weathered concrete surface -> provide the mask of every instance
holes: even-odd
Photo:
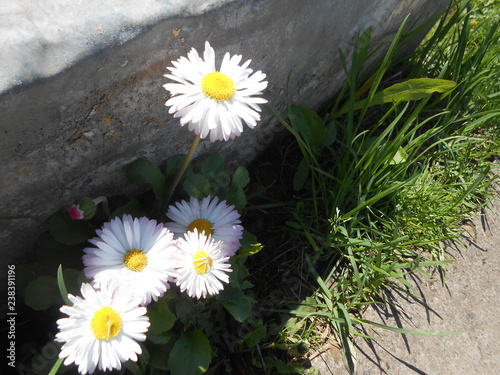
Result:
[[[393,35],[404,18],[411,12],[411,25],[419,24],[441,9],[448,1],[361,0],[354,2],[324,0],[311,2],[299,0],[236,0],[199,16],[159,18],[128,41],[122,43],[116,30],[109,43],[100,45],[104,49],[90,48],[92,54],[75,61],[67,59],[69,67],[59,72],[50,68],[51,63],[66,56],[40,56],[40,63],[45,65],[43,74],[20,80],[29,84],[13,87],[0,96],[0,192],[0,217],[16,217],[9,220],[0,220],[0,236],[2,256],[0,272],[5,272],[4,264],[18,261],[32,250],[36,234],[42,229],[47,218],[56,210],[67,206],[81,196],[117,195],[125,191],[125,166],[137,158],[144,157],[158,164],[174,154],[187,152],[193,135],[168,114],[164,104],[168,96],[164,89],[166,66],[194,47],[201,51],[205,40],[209,40],[220,60],[225,51],[252,59],[251,69],[264,71],[268,75],[269,87],[265,94],[271,107],[279,111],[285,107],[286,100],[284,91],[288,74],[292,71],[289,93],[293,102],[315,108],[332,97],[345,80],[338,58],[338,49],[342,47],[348,58],[355,34],[373,26],[373,44],[377,44]],[[203,140],[198,149],[199,153],[220,153],[234,164],[249,162],[270,143],[280,128],[268,112],[264,111],[262,123],[255,129],[245,131],[242,136],[230,142],[211,143]],[[91,14],[83,2],[79,7],[86,18],[100,16],[101,7]],[[65,14],[47,6],[45,10],[57,19],[65,19]],[[0,37],[0,51],[10,51],[8,41]],[[8,7],[2,13],[2,19],[9,18]],[[120,24],[125,31],[135,24]],[[385,52],[382,48],[374,58]],[[112,12],[120,12],[118,5]],[[34,49],[44,51],[35,44]]]
[[[2,64],[0,78],[0,94],[13,87],[29,83],[39,78],[50,77],[68,68],[80,60],[94,54],[107,47],[123,44],[139,35],[148,27],[166,18],[178,15],[185,17],[198,15],[235,0],[142,0],[138,2],[128,2],[120,0],[109,0],[105,2],[98,0],[75,1],[57,0],[44,1],[40,0],[0,0],[0,40],[2,44],[0,51],[0,60]]]
[[[355,340],[357,359],[355,369],[355,375],[377,375],[381,374],[400,375],[466,375],[470,374],[487,375],[497,375],[500,367],[499,343],[500,339],[500,303],[498,302],[500,258],[500,184],[496,184],[497,196],[491,207],[486,210],[465,228],[469,231],[462,240],[467,247],[455,246],[448,247],[449,258],[456,261],[446,267],[446,285],[442,286],[440,281],[420,280],[413,280],[413,284],[420,295],[418,300],[394,293],[386,308],[378,307],[368,309],[363,318],[395,327],[432,332],[464,332],[456,335],[428,336],[403,335],[382,329],[376,329],[380,337],[377,341],[367,340],[359,338]],[[321,374],[348,374],[341,362],[325,354],[315,359],[312,363],[321,369]],[[374,336],[374,331],[364,331],[370,335]],[[439,280],[439,275],[434,276]]]

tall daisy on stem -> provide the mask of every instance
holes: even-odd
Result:
[[[243,130],[243,121],[251,128],[255,127],[260,119],[260,105],[268,102],[259,96],[267,86],[266,75],[260,71],[254,72],[249,67],[251,59],[239,66],[242,56],[238,55],[231,56],[227,51],[224,56],[219,70],[216,70],[214,50],[207,40],[202,58],[194,48],[184,57],[172,62],[173,67],[168,67],[170,74],[164,75],[176,83],[168,83],[163,86],[172,95],[166,103],[170,113],[176,118],[180,118],[181,126],[188,125],[189,130],[193,131],[196,135],[194,142],[178,175],[167,194],[167,203],[193,155],[199,141],[209,135],[212,142],[219,140],[228,140],[240,135]]]

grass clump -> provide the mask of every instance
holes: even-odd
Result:
[[[286,215],[287,250],[294,253],[282,252],[274,261],[279,263],[281,272],[297,275],[300,291],[296,296],[301,302],[292,306],[283,302],[277,312],[290,311],[296,317],[287,321],[277,342],[304,342],[322,344],[324,340],[320,332],[328,328],[342,349],[346,367],[353,371],[352,337],[360,334],[356,324],[382,326],[362,319],[366,305],[383,302],[385,288],[392,288],[412,294],[414,290],[406,278],[413,272],[430,279],[432,270],[444,271],[443,266],[449,262],[441,241],[459,238],[462,223],[490,198],[491,170],[499,148],[500,87],[498,78],[500,34],[497,17],[499,5],[491,1],[454,1],[448,12],[432,30],[408,61],[403,64],[396,61],[396,53],[404,38],[405,22],[400,28],[381,63],[368,75],[363,67],[370,55],[368,44],[370,30],[359,37],[350,63],[341,55],[347,81],[331,109],[323,113],[290,104],[287,119],[275,114],[294,137],[283,152],[284,161],[279,171],[293,187],[293,201],[276,216]],[[282,186],[273,185],[263,196],[273,200],[272,206],[284,206]],[[396,84],[388,80],[395,72],[405,80]],[[382,327],[404,333],[431,334],[390,327]]]

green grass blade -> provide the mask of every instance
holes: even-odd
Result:
[[[309,256],[306,254],[305,256],[306,262],[311,273],[311,274],[319,286],[321,291],[322,292],[329,311],[333,311],[332,297],[331,292],[324,281],[319,275],[313,265]]]
[[[68,295],[67,289],[64,280],[64,278],[62,269],[62,265],[59,265],[57,272],[57,281],[60,293],[63,300],[66,305],[71,306],[72,302],[69,300]]]
[[[49,373],[49,375],[56,375],[60,367],[64,360],[64,358],[58,358],[54,365],[53,366]]]
[[[423,78],[418,79],[411,79],[407,81],[396,84],[379,92],[378,92],[371,97],[357,102],[353,105],[352,110],[358,110],[387,103],[393,103],[403,101],[411,101],[420,100],[429,96],[436,92],[439,93],[444,93],[454,88],[457,84],[453,81],[441,79]],[[349,108],[344,108],[338,112],[337,115],[341,115],[347,112]]]
[[[452,335],[456,335],[468,332],[470,329],[463,330],[459,331],[447,332],[438,332],[418,330],[407,329],[396,327],[394,327],[372,321],[363,319],[353,318],[351,319],[358,323],[369,325],[376,327],[381,328],[403,334],[415,335],[424,336],[435,336]]]

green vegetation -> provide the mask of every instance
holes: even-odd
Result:
[[[219,294],[201,299],[190,298],[174,285],[147,309],[150,325],[139,360],[122,364],[132,374],[297,374],[305,372],[305,359],[330,344],[340,347],[347,370],[353,371],[353,341],[357,335],[367,337],[362,328],[383,328],[409,334],[433,335],[441,333],[415,331],[368,322],[362,314],[371,304],[383,304],[387,290],[416,294],[408,280],[412,275],[445,280],[446,264],[450,262],[442,245],[444,240],[459,240],[462,223],[491,199],[490,186],[500,147],[500,57],[499,2],[481,0],[456,0],[412,55],[403,62],[397,60],[399,49],[409,36],[404,21],[377,66],[366,67],[376,46],[372,45],[370,29],[358,36],[351,58],[340,55],[347,81],[329,108],[316,111],[290,103],[286,115],[274,114],[291,135],[248,170],[241,166],[230,172],[221,156],[208,156],[190,163],[191,156],[175,155],[159,167],[142,158],[131,163],[125,171],[130,183],[145,187],[142,194],[134,197],[82,198],[76,202],[84,215],[75,221],[65,212],[55,213],[37,242],[37,262],[16,266],[19,295],[36,316],[31,322],[52,321],[51,327],[39,326],[28,334],[53,338],[54,323],[60,316],[60,304],[68,304],[67,293],[77,294],[83,281],[82,250],[98,228],[116,216],[127,214],[137,217],[148,216],[164,220],[164,211],[171,199],[204,198],[210,195],[226,201],[241,213],[245,230],[239,251],[231,260],[231,280]],[[27,371],[41,360],[53,371],[76,371],[56,360],[61,344],[51,341],[35,356],[25,359],[20,368]],[[47,362],[42,353],[54,353]]]
[[[275,183],[261,195],[263,204],[278,207],[259,214],[275,218],[286,217],[285,235],[281,226],[272,229],[281,236],[282,245],[272,250],[276,257],[261,271],[257,266],[256,275],[276,269],[282,274],[296,276],[301,292],[273,299],[270,288],[287,286],[279,285],[260,286],[262,293],[270,293],[271,304],[279,304],[278,313],[291,313],[294,317],[286,322],[274,345],[309,343],[314,350],[326,342],[321,331],[329,330],[342,350],[347,369],[352,370],[352,339],[360,333],[358,325],[370,325],[412,334],[436,334],[431,332],[418,332],[380,325],[362,319],[367,305],[384,302],[384,290],[393,288],[411,295],[414,291],[406,276],[413,272],[430,279],[434,270],[443,276],[448,260],[442,244],[444,240],[459,240],[461,224],[490,199],[491,170],[500,149],[500,82],[499,77],[500,33],[498,25],[499,4],[492,1],[456,1],[408,60],[403,63],[396,61],[397,50],[405,36],[403,23],[385,57],[375,69],[368,72],[363,68],[370,55],[370,30],[360,35],[350,63],[342,56],[347,82],[330,109],[319,113],[294,105],[289,106],[286,119],[275,114],[293,136],[293,140],[256,169],[256,177],[263,185]],[[273,181],[272,161],[281,160],[274,168],[282,181]],[[393,76],[401,77],[398,82],[390,81]],[[260,242],[267,242],[259,233]]]

